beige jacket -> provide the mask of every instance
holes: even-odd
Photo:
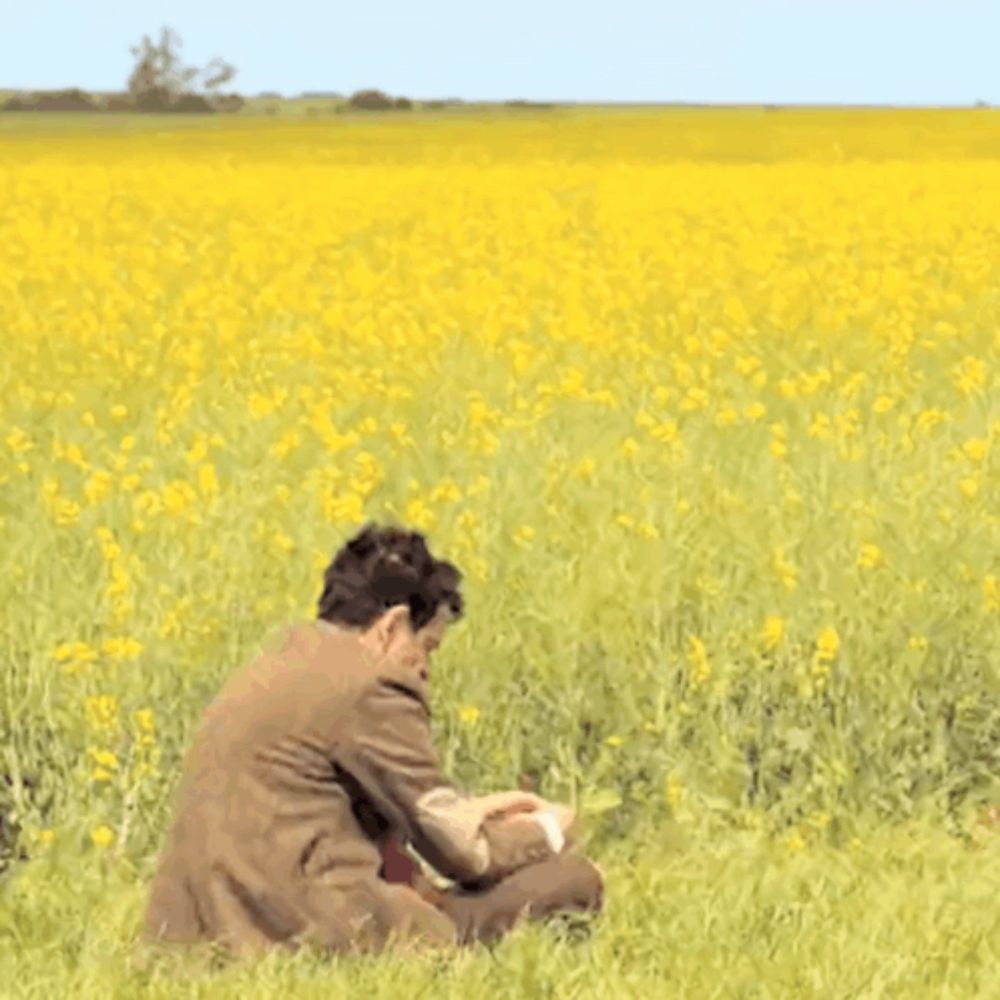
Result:
[[[217,940],[236,952],[306,939],[333,948],[381,948],[392,934],[449,942],[455,937],[453,924],[409,888],[380,880],[380,846],[390,834],[410,844],[441,874],[458,882],[495,879],[552,854],[543,830],[533,824],[502,824],[486,819],[476,801],[458,794],[440,773],[432,745],[422,662],[376,659],[354,636],[315,622],[294,626],[242,671],[232,677],[206,711],[184,764],[173,820],[152,886],[145,923],[148,938],[165,941]]]

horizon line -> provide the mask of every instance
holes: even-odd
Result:
[[[628,99],[575,99],[514,97],[500,98],[465,98],[450,96],[446,97],[409,97],[410,100],[422,103],[437,102],[453,105],[507,105],[513,103],[527,105],[545,105],[557,107],[650,107],[747,108],[794,108],[895,109],[922,110],[1000,109],[1000,105],[983,98],[975,98],[965,102],[934,103],[930,102],[808,100],[804,101],[772,100]],[[306,90],[292,95],[264,89],[252,94],[238,94],[245,100],[297,101],[302,100],[347,100],[354,92]],[[49,93],[68,90],[79,90],[92,95],[104,97],[125,94],[125,90],[90,89],[78,86],[37,88],[0,86],[0,93],[26,94],[31,93]]]

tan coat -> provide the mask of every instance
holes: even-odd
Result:
[[[457,794],[439,772],[431,739],[422,662],[375,658],[354,636],[314,621],[290,628],[248,667],[232,677],[206,711],[185,762],[170,830],[153,883],[146,919],[147,938],[166,941],[216,940],[237,952],[281,942],[293,945],[304,939],[336,949],[384,947],[391,934],[451,943],[455,937],[454,923],[408,888],[379,879],[380,847],[390,835],[411,844],[438,872],[458,882],[496,879],[551,854],[543,831],[532,824],[500,824],[485,819],[475,802]]]

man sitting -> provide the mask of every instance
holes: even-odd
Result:
[[[226,684],[206,710],[184,764],[171,826],[152,886],[146,918],[146,938],[167,942],[217,941],[236,954],[277,944],[292,948],[306,941],[336,950],[383,948],[392,938],[446,944],[495,940],[524,916],[539,918],[560,911],[598,911],[602,904],[602,879],[596,868],[567,844],[573,811],[519,790],[474,798],[460,794],[441,776],[431,741],[427,696],[429,656],[442,640],[447,623],[461,615],[460,574],[452,564],[432,558],[421,534],[370,525],[340,550],[326,572],[317,621],[294,626]],[[410,849],[455,887],[435,891],[406,856]]]

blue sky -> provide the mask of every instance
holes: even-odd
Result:
[[[419,98],[727,102],[969,104],[980,98],[1000,105],[1000,0],[746,0],[703,0],[687,4],[658,0],[613,0],[603,3],[502,0],[489,4],[467,0],[351,0],[290,0],[264,5],[244,0],[171,0],[167,3],[121,0],[0,0],[0,87],[35,89],[76,86],[98,90],[121,89],[131,68],[129,46],[166,23],[182,36],[184,61],[201,66],[217,54],[239,68],[233,87],[245,95],[272,89],[290,95],[311,89],[348,93],[367,86]]]

